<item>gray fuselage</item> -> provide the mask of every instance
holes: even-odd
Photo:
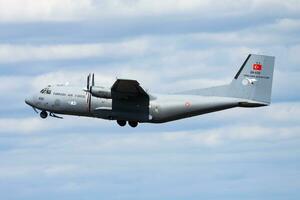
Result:
[[[180,119],[217,111],[240,106],[250,106],[254,108],[255,104],[241,99],[228,97],[201,96],[197,95],[151,95],[149,103],[149,114],[148,119],[142,118],[139,117],[139,113],[129,112],[120,112],[112,109],[112,99],[100,98],[92,96],[81,87],[77,87],[61,85],[62,86],[50,86],[44,89],[46,92],[36,94],[26,99],[26,103],[35,108],[53,113],[60,114],[82,116],[99,118],[111,120],[122,120],[153,123],[161,123]]]

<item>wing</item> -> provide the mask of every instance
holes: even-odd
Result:
[[[130,80],[122,79],[118,79],[113,85],[111,89],[112,97],[114,99],[128,99],[135,100],[142,97],[149,97],[148,95],[136,80]]]
[[[143,121],[149,119],[149,96],[136,80],[118,79],[113,85],[111,89],[112,103],[112,111],[115,113],[120,113],[116,117],[117,119],[130,120]]]

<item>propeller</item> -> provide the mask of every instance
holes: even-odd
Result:
[[[91,90],[94,85],[95,85],[94,74],[95,73],[92,74],[90,73],[87,78],[87,86],[86,91],[91,93]]]
[[[92,75],[92,88],[95,84],[94,74],[94,72]]]
[[[87,88],[86,88],[88,92],[90,89],[90,78],[91,74],[89,74],[87,78]]]
[[[92,91],[92,87],[93,87],[95,83],[94,78],[94,73],[92,74],[90,73],[87,78],[87,85],[86,92],[89,93],[88,96],[87,101],[88,105],[88,109],[90,113],[91,107],[91,103]]]

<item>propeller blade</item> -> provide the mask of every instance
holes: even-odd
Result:
[[[91,74],[89,74],[87,78],[87,90],[90,90],[90,78]]]
[[[94,86],[95,85],[94,74],[93,72],[92,77],[92,86]]]

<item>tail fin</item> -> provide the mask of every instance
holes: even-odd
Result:
[[[274,67],[275,57],[271,56],[260,55],[250,54],[245,61],[238,72],[235,76],[231,83],[229,87],[231,96],[244,99],[247,99],[263,103],[264,104],[269,105],[271,101],[272,84]]]

